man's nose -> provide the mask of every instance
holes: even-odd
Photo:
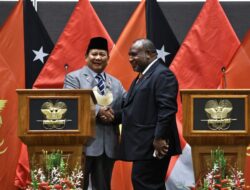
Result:
[[[101,55],[96,55],[96,57],[95,58],[99,60],[100,58],[101,60]]]

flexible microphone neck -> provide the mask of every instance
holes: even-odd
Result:
[[[223,83],[222,88],[225,89],[227,88],[226,73],[226,68],[223,66],[221,69],[222,74],[222,78],[223,82],[222,80]]]
[[[69,73],[68,72],[69,65],[67,63],[65,64],[64,65],[65,74]]]

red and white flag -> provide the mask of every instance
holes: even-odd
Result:
[[[23,19],[23,8],[21,0],[16,5],[2,27],[0,31],[0,75],[1,79],[0,88],[0,143],[0,183],[1,189],[15,190],[16,188],[14,185],[17,164],[20,152],[21,142],[17,136],[18,120],[18,98],[16,92],[16,88],[25,88],[25,77],[24,50]]]
[[[76,5],[72,14],[64,29],[57,42],[54,48],[45,65],[36,80],[33,86],[35,88],[62,88],[63,86],[65,76],[67,73],[80,68],[85,65],[85,61],[84,57],[89,41],[92,37],[101,36],[108,40],[109,49],[112,49],[113,45],[113,42],[97,15],[94,9],[91,4],[88,0],[80,0]]]
[[[225,68],[225,74],[221,82],[221,88],[234,89],[249,89],[250,87],[249,75],[250,69],[250,30],[249,30],[243,40],[240,47],[238,49],[231,61],[229,65]],[[241,168],[244,170],[244,174],[246,189],[250,189],[250,144],[246,149],[246,153],[245,168]]]
[[[207,0],[204,4],[199,14],[188,33],[181,46],[170,67],[177,77],[180,89],[217,89],[220,83],[222,76],[221,69],[228,65],[238,47],[239,47],[240,43],[223,9],[218,0]],[[181,177],[178,172],[185,170],[182,166],[182,164],[177,161],[170,175],[175,179],[180,179],[179,183],[175,181],[171,184],[181,184],[181,180],[186,178],[188,175]],[[182,105],[180,99],[178,101],[178,124],[179,130],[182,134]],[[183,151],[185,154],[186,150],[190,155],[190,147],[186,146]],[[172,190],[173,188],[168,188]]]

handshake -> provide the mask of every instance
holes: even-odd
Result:
[[[97,115],[97,116],[100,120],[103,123],[108,124],[113,122],[115,118],[114,114],[114,110],[113,112],[112,108],[108,107],[101,107],[99,110],[99,111]]]

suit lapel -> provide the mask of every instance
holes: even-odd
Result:
[[[155,70],[157,66],[159,61],[156,61],[142,77],[138,83],[135,82],[138,80],[138,77],[134,80],[129,91],[127,96],[126,99],[124,106],[125,106],[131,102],[132,102],[133,99],[135,95],[139,90],[140,92],[140,90],[143,85],[150,77]]]
[[[93,75],[90,70],[87,66],[84,66],[82,69],[81,73],[81,77],[86,81],[91,88],[95,86],[96,84],[97,86],[97,83]]]
[[[125,99],[124,105],[125,107],[128,103],[129,105],[129,103],[131,100],[132,95],[136,84],[136,82],[138,78],[139,77],[135,78],[131,85],[129,90]]]
[[[105,84],[105,88],[109,88],[108,89],[113,92],[112,89],[112,79],[109,74],[105,72],[106,77]]]

